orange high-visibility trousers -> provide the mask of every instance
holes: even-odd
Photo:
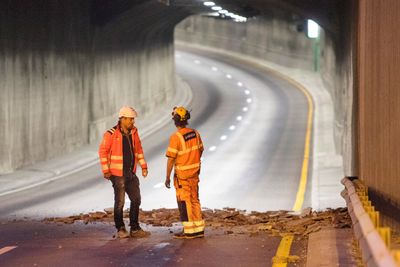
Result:
[[[174,186],[176,190],[177,201],[180,214],[180,218],[182,222],[185,235],[192,235],[204,234],[205,223],[202,216],[200,203],[198,193],[199,185],[198,187],[199,179],[198,175],[192,178],[183,179],[179,179],[176,175],[174,178]]]

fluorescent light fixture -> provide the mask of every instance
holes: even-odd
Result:
[[[233,14],[231,17],[233,18],[235,22],[246,22],[247,20],[247,18],[242,16]]]
[[[230,13],[226,10],[222,10],[218,11],[220,14],[225,14]]]
[[[209,1],[207,1],[203,3],[205,6],[214,6],[215,4],[216,3]]]
[[[222,7],[218,6],[214,6],[210,9],[217,11],[222,10]]]
[[[307,37],[310,38],[318,38],[319,34],[319,25],[315,22],[314,21],[309,19],[308,21],[307,19]]]

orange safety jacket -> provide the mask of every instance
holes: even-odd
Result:
[[[171,135],[170,140],[169,146],[166,153],[166,156],[175,159],[175,173],[179,178],[184,179],[191,178],[197,176],[200,172],[200,167],[201,163],[200,160],[203,149],[203,144],[201,138],[199,134],[196,130],[188,128],[182,128],[177,131]]]
[[[99,155],[103,173],[110,173],[115,176],[123,176],[123,140],[122,134],[118,125],[110,129],[105,132],[104,136],[99,148]],[[142,169],[147,169],[147,164],[144,158],[143,150],[141,144],[137,129],[135,126],[131,131],[134,150],[135,155],[135,159],[133,172],[136,173],[137,163],[140,164]]]

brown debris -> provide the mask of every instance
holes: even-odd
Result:
[[[288,211],[247,212],[243,210],[238,210],[234,208],[224,208],[222,209],[204,209],[203,214],[207,227],[224,230],[224,234],[247,234],[254,236],[261,232],[267,232],[273,235],[280,235],[288,233],[305,236],[311,233],[320,231],[324,227],[347,228],[351,227],[351,220],[346,208],[330,209],[320,212],[312,211],[310,207],[306,209],[299,215],[295,215]],[[162,208],[149,211],[140,210],[139,220],[143,223],[155,226],[160,226],[171,227],[173,223],[179,222],[179,213],[177,209],[170,209]],[[113,223],[113,208],[107,208],[102,211],[94,212],[61,218],[46,218],[45,221],[58,223],[71,224],[76,221],[80,221],[86,224],[97,221]],[[124,218],[129,218],[129,211],[128,209],[124,211]]]

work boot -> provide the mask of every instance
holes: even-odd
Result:
[[[125,228],[126,227],[122,227],[118,230],[117,234],[118,238],[122,239],[124,238],[128,238],[129,236],[129,234]]]
[[[141,228],[139,227],[138,229],[134,230],[131,229],[130,233],[130,237],[135,238],[144,238],[149,236],[152,234],[148,231],[145,231]]]
[[[204,237],[204,231],[200,232],[192,234],[186,234],[183,232],[178,233],[174,234],[174,236],[173,237],[177,239],[189,239],[200,238]]]
[[[200,232],[199,232],[192,234],[186,234],[186,239],[202,238],[204,237],[204,231]]]
[[[186,239],[187,237],[186,235],[183,231],[179,233],[175,233],[173,236],[173,238],[178,239]]]

